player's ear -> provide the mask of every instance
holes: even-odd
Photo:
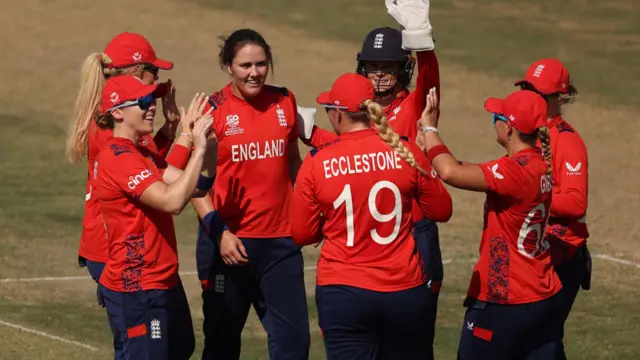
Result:
[[[230,64],[226,66],[227,72],[228,70],[229,75],[232,75],[232,69],[231,64]]]
[[[344,120],[345,114],[343,110],[341,109],[336,109],[336,119],[338,124],[339,124]]]
[[[509,123],[505,122],[506,128],[506,133],[509,139],[515,134],[514,128]]]
[[[112,115],[114,119],[118,120],[122,120],[124,118],[124,114],[123,109],[116,109],[111,111],[111,115]]]

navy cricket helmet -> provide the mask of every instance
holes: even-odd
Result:
[[[402,35],[400,30],[387,27],[377,28],[368,33],[363,43],[361,51],[357,55],[357,67],[356,72],[365,76],[367,75],[365,67],[365,62],[389,61],[401,63],[401,70],[398,76],[398,83],[404,87],[408,86],[412,78],[415,61],[410,50],[406,50],[402,48]],[[393,88],[382,94],[377,93],[378,96],[383,96],[391,92]]]

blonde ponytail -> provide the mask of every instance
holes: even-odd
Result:
[[[69,163],[77,163],[81,161],[87,152],[89,126],[91,121],[99,115],[101,96],[101,92],[106,82],[107,78],[127,73],[131,73],[140,77],[143,67],[142,65],[137,65],[132,68],[122,68],[114,69],[107,68],[107,65],[112,63],[111,57],[103,53],[93,53],[87,57],[83,63],[81,70],[81,75],[80,86],[74,109],[74,116],[72,124],[69,129],[66,147],[66,158]]]
[[[552,174],[552,155],[550,145],[549,129],[545,126],[543,126],[538,129],[538,137],[540,141],[544,158],[547,165],[547,174]]]
[[[417,164],[415,157],[404,145],[400,140],[400,136],[392,130],[388,123],[380,105],[368,99],[361,104],[360,108],[365,111],[377,130],[381,139],[391,146],[395,152],[399,154],[402,159],[422,174],[427,176],[427,172]]]

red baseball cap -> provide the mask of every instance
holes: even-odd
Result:
[[[513,85],[519,86],[526,83],[531,84],[536,90],[545,95],[548,95],[558,93],[568,93],[570,84],[569,72],[561,62],[555,58],[549,58],[547,59],[542,59],[535,62],[528,68],[524,79],[517,82]]]
[[[518,91],[511,94],[504,99],[494,98],[488,98],[485,103],[485,109],[489,112],[496,114],[500,114],[506,117],[509,123],[521,133],[526,134],[531,134],[540,127],[545,126],[547,122],[547,106],[545,101],[542,96],[532,91],[524,90]]]
[[[140,64],[149,64],[164,70],[171,70],[173,67],[173,63],[169,61],[157,58],[155,52],[148,41],[144,36],[134,33],[125,32],[119,34],[110,41],[105,48],[104,53],[110,57],[113,63],[108,65],[111,68],[125,67]]]
[[[106,114],[118,106],[131,101],[136,101],[141,98],[151,94],[157,95],[156,93],[158,88],[158,84],[147,85],[138,78],[131,75],[122,75],[109,78],[102,90],[101,105],[101,111]]]
[[[340,76],[334,83],[330,91],[321,93],[316,99],[317,103],[325,107],[341,109],[350,112],[356,112],[360,111],[360,104],[367,99],[374,100],[374,88],[370,81],[362,75],[354,73],[348,73]]]

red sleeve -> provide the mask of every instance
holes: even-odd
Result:
[[[416,88],[414,91],[414,103],[416,114],[420,115],[424,110],[426,106],[426,97],[429,90],[435,86],[439,101],[441,98],[440,87],[439,66],[435,51],[422,51],[417,53],[418,65],[418,76],[416,82]]]
[[[126,151],[125,146],[119,148],[119,154],[110,154],[104,157],[98,165],[102,170],[101,175],[112,183],[123,192],[131,197],[138,198],[149,186],[158,181],[162,181],[161,175],[156,168],[149,166],[142,155],[135,150]],[[109,148],[107,151],[113,151]]]
[[[291,231],[293,240],[300,245],[308,245],[322,241],[323,237],[322,228],[323,222],[319,205],[316,198],[313,171],[312,157],[309,153],[305,158],[301,166],[297,176],[290,207],[291,221]]]
[[[154,142],[158,151],[158,156],[162,158],[165,158],[169,152],[171,148],[173,141],[167,138],[161,132],[157,132],[153,139]]]
[[[523,177],[522,172],[518,169],[513,160],[505,156],[497,160],[491,161],[478,165],[483,172],[486,184],[488,189],[487,192],[495,193],[502,196],[509,196],[517,199],[521,190],[521,184],[523,181]]]
[[[418,179],[418,190],[416,199],[424,216],[434,221],[441,222],[447,222],[452,215],[452,199],[446,188],[437,175],[426,156],[415,144],[406,143],[410,150],[414,155],[417,162],[429,175],[425,176],[416,171]]]
[[[214,130],[215,134],[220,141],[223,137],[225,124],[228,120],[233,120],[227,118],[221,114],[220,107],[226,100],[224,96],[223,90],[213,93],[210,97],[208,102],[205,107],[203,111],[205,113],[213,106],[215,107],[212,113],[213,119],[212,129]]]
[[[314,125],[311,138],[308,140],[302,140],[306,145],[311,146],[317,148],[330,142],[334,141],[338,139],[338,135],[333,132],[327,130]]]
[[[551,217],[568,218],[578,219],[585,215],[588,203],[587,199],[588,193],[588,160],[586,147],[583,141],[576,133],[566,132],[558,133],[555,141],[556,145],[552,153],[554,169],[554,184],[551,208]]]

